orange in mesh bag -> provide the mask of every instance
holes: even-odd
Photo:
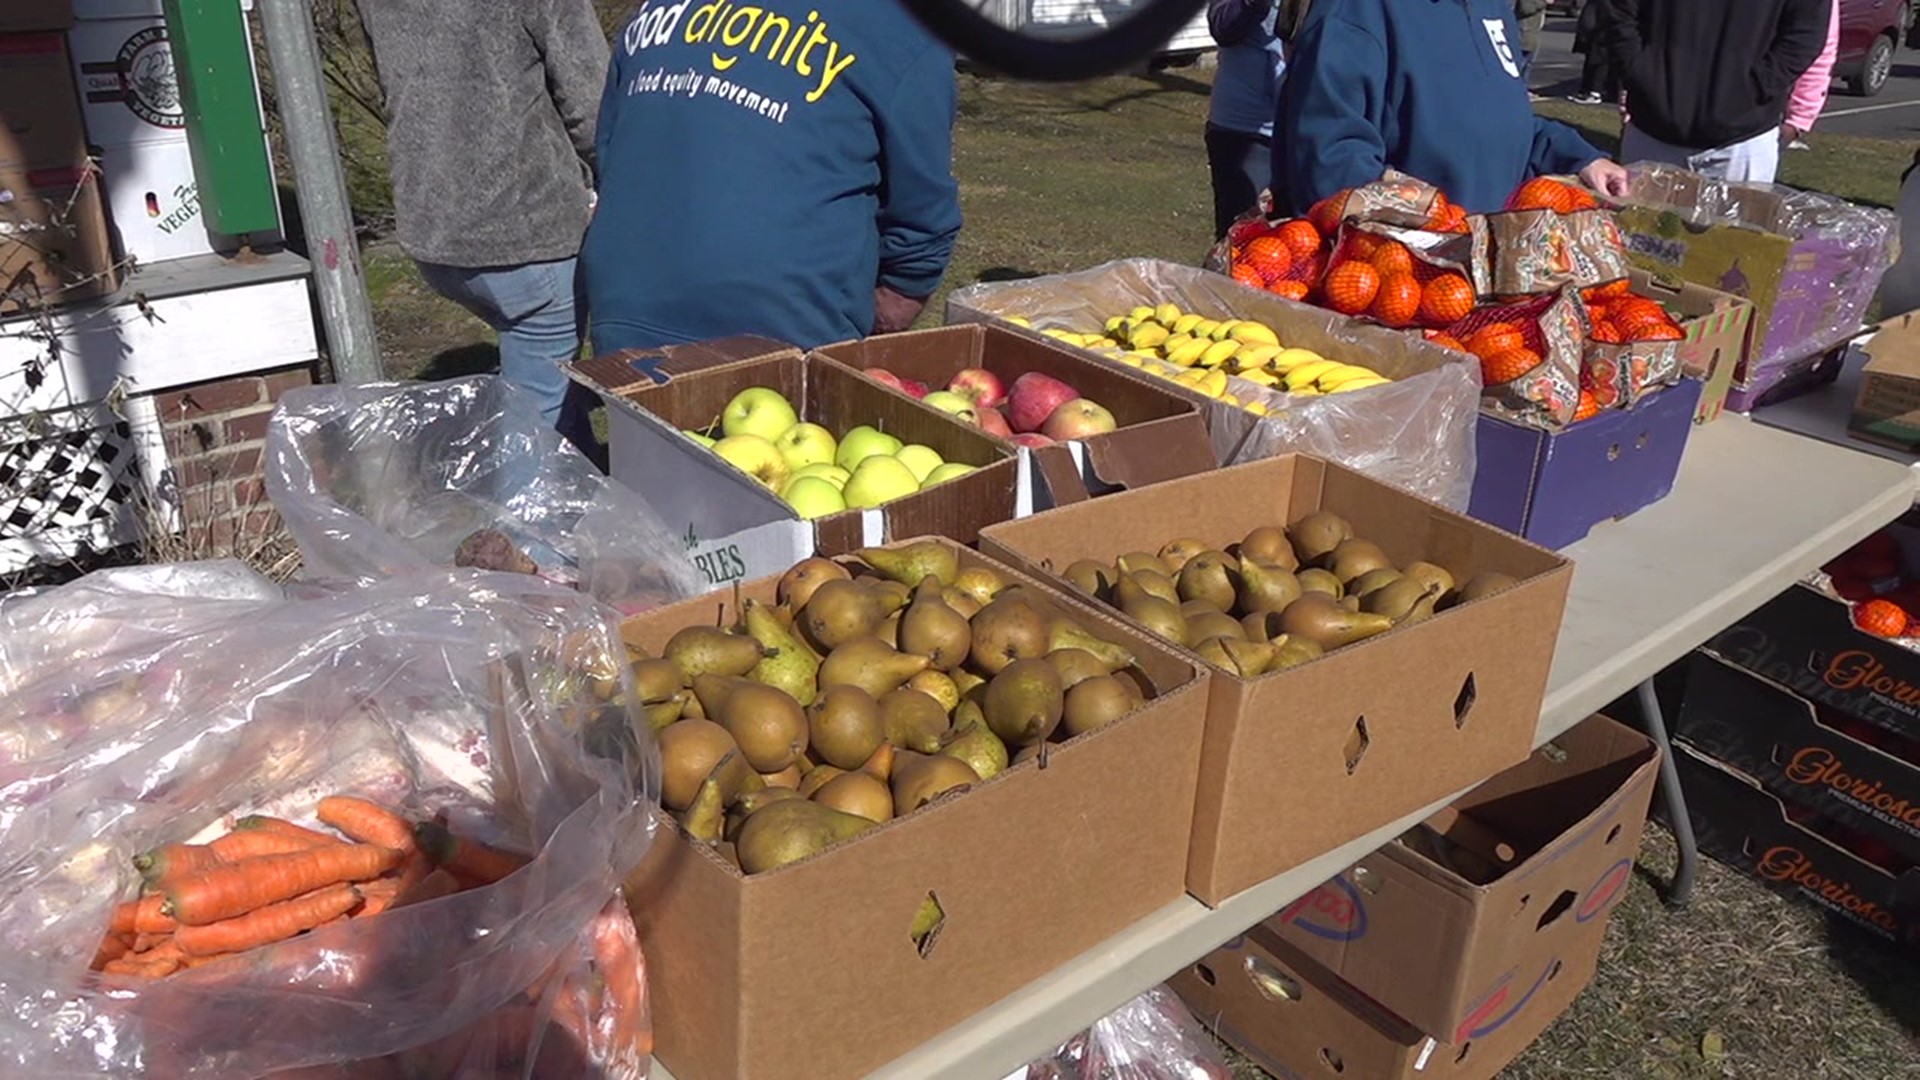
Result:
[[[1581,387],[1592,395],[1599,409],[1633,405],[1656,389],[1676,383],[1682,374],[1678,349],[1685,332],[1659,302],[1633,294],[1624,278],[1580,292],[1589,334],[1582,361]]]
[[[1483,307],[1446,329],[1443,335],[1480,359],[1485,399],[1503,414],[1537,426],[1560,427],[1572,422],[1579,403],[1584,324],[1578,297],[1563,290],[1512,304]]]
[[[1446,327],[1467,316],[1479,298],[1473,281],[1479,240],[1472,232],[1462,235],[1400,228],[1358,221],[1343,228],[1329,260],[1329,274],[1326,289],[1329,307],[1347,314],[1364,315],[1391,327]],[[1333,277],[1350,264],[1362,264],[1373,272],[1379,283],[1361,304],[1353,292],[1344,290],[1336,301]]]

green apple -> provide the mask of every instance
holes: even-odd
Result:
[[[796,470],[793,474],[794,479],[805,477],[817,477],[825,480],[834,485],[836,489],[844,488],[851,475],[849,470],[829,463],[809,465]]]
[[[881,432],[869,425],[859,425],[846,432],[840,440],[835,460],[836,465],[851,472],[867,457],[877,455],[891,456],[899,451],[903,445],[898,438]]]
[[[687,430],[683,434],[700,445],[712,449],[716,444],[717,440],[707,435],[695,431]]]
[[[771,442],[798,422],[797,415],[791,403],[777,391],[764,387],[751,387],[736,394],[722,412],[722,429],[725,436],[754,435]]]
[[[973,400],[951,391],[942,390],[928,393],[922,400],[925,404],[949,413],[969,423],[977,422],[978,414]]]
[[[922,487],[928,487],[963,476],[975,471],[975,467],[967,464],[955,462],[942,464],[925,477],[922,482]]]
[[[924,483],[928,475],[946,463],[936,451],[922,444],[908,444],[897,451],[894,456],[908,467],[913,473],[917,482]]]
[[[797,471],[810,465],[833,463],[837,450],[837,441],[827,429],[817,424],[809,423],[796,423],[778,436],[774,441],[792,468]]]
[[[917,491],[920,486],[909,467],[893,456],[877,454],[862,460],[853,473],[842,493],[849,508],[861,509],[874,507]]]
[[[801,476],[790,480],[780,495],[803,519],[812,520],[843,511],[848,508],[839,488],[826,479],[816,476]]]
[[[720,440],[713,448],[713,452],[738,469],[752,476],[769,489],[778,492],[789,478],[791,470],[778,448],[769,440],[757,435],[730,435]]]

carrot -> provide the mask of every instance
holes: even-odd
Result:
[[[234,953],[223,953],[207,956],[184,955],[181,963],[182,969],[193,969],[206,966],[210,964],[230,959],[240,954]]]
[[[414,846],[413,832],[398,815],[370,801],[351,796],[328,796],[319,802],[316,813],[319,819],[355,840],[403,851],[410,851]]]
[[[622,905],[616,908],[611,906],[595,919],[591,927],[594,959],[614,1009],[616,1042],[625,1043],[638,1041],[643,1023],[644,972],[638,947],[637,932]]]
[[[336,883],[363,881],[376,877],[398,865],[402,853],[369,843],[307,849],[286,854],[268,855],[218,867],[167,889],[163,909],[184,925],[205,925],[240,916],[267,905],[291,899]]]
[[[175,937],[179,950],[186,955],[205,956],[239,952],[284,940],[329,921],[361,903],[361,895],[357,887],[346,882],[327,886],[294,898],[266,905],[236,917],[208,924],[182,926]]]
[[[116,907],[111,918],[110,928],[113,932],[126,934],[145,933],[166,933],[172,931],[178,922],[164,912],[164,895],[156,894],[133,901],[124,902]]]
[[[421,822],[413,831],[416,841],[441,867],[453,873],[469,886],[488,885],[505,878],[531,861],[528,857],[503,851],[475,840],[459,838],[438,822]]]
[[[305,838],[311,841],[313,846],[342,843],[339,837],[267,815],[250,815],[236,821],[234,827],[236,831],[260,831],[298,838]]]
[[[399,892],[400,879],[398,875],[377,879],[359,886],[361,902],[349,917],[356,919],[368,918],[380,914],[391,907]]]
[[[463,889],[460,880],[442,867],[434,870],[408,889],[398,894],[386,910],[392,910],[454,894]]]
[[[210,847],[222,861],[230,863],[270,854],[280,854],[311,849],[320,845],[311,840],[270,831],[251,830],[228,833],[211,842]]]
[[[110,932],[103,937],[89,968],[96,971],[101,969],[107,964],[129,955],[133,950],[133,943],[127,935]]]
[[[220,857],[210,846],[174,843],[133,856],[134,866],[149,883],[164,884],[180,878],[203,872],[220,863]]]
[[[164,933],[141,933],[136,935],[131,950],[136,953],[143,953],[151,950],[171,939],[171,931]]]

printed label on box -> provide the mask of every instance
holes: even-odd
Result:
[[[83,62],[80,67],[85,98],[89,104],[119,102],[146,124],[165,130],[179,130],[185,127],[184,108],[166,28],[163,24],[146,26],[128,37],[112,61],[98,60]]]

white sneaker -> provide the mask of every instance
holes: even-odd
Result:
[[[1605,103],[1603,98],[1598,92],[1584,92],[1568,96],[1567,100],[1572,103],[1584,105],[1599,105]]]

